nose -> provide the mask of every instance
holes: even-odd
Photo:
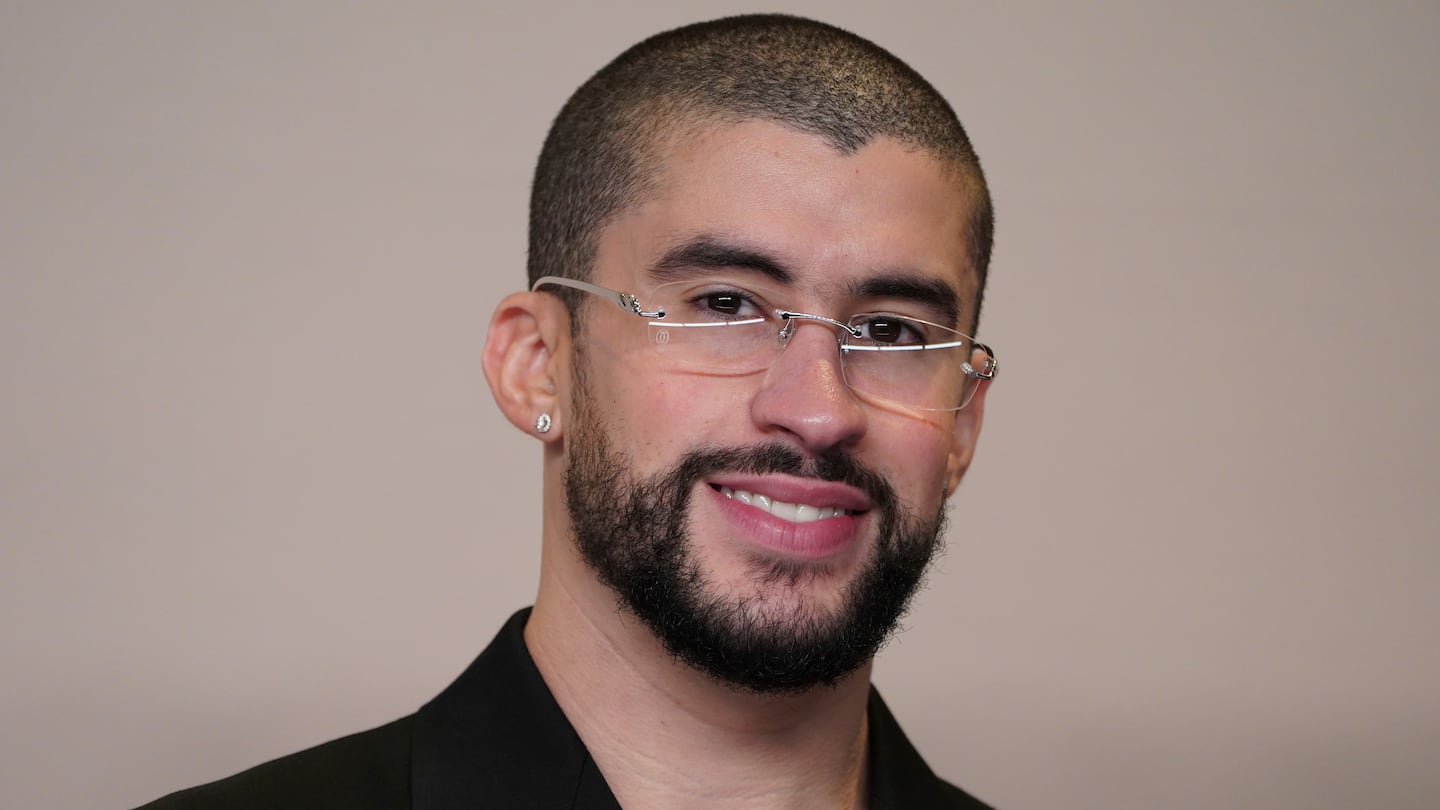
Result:
[[[785,347],[765,374],[762,386],[751,401],[751,416],[757,427],[768,433],[780,432],[788,435],[806,450],[818,454],[833,448],[855,444],[866,433],[868,413],[843,378],[839,345],[834,327],[824,322],[797,320]]]

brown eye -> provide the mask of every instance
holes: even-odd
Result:
[[[890,319],[877,318],[868,323],[866,329],[869,339],[879,343],[895,343],[901,341],[904,335],[904,327],[900,322]]]
[[[739,295],[732,293],[714,293],[706,296],[705,301],[707,307],[712,311],[719,314],[730,315],[738,314],[744,304],[744,299]]]

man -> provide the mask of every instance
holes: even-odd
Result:
[[[869,684],[872,657],[900,618],[940,541],[945,504],[970,464],[995,363],[992,350],[974,340],[993,227],[988,192],[975,154],[951,109],[922,78],[877,46],[831,27],[791,17],[755,16],[716,21],[661,34],[627,51],[578,90],[555,121],[540,158],[532,199],[528,291],[507,297],[494,315],[482,362],[504,416],[542,444],[544,493],[541,581],[533,610],[522,611],[457,682],[412,716],[159,801],[151,807],[544,808],[928,808],[985,806],[932,774]]]

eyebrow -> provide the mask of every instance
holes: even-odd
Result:
[[[649,271],[657,282],[677,280],[696,270],[723,268],[737,268],[753,271],[781,284],[790,284],[795,276],[779,259],[759,251],[709,236],[701,236],[681,244],[666,252]]]
[[[892,298],[911,301],[928,306],[941,314],[943,323],[953,328],[958,322],[960,314],[960,297],[950,285],[939,279],[919,276],[902,271],[854,282],[850,286],[851,295],[863,298]]]

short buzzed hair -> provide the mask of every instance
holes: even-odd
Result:
[[[587,81],[567,101],[551,127],[538,162],[531,197],[528,269],[530,284],[546,275],[590,279],[600,233],[610,221],[654,192],[662,171],[660,148],[679,128],[698,122],[736,123],[761,119],[822,138],[843,154],[852,154],[877,137],[886,136],[928,152],[955,167],[972,204],[968,222],[960,223],[978,285],[973,320],[978,320],[993,238],[993,208],[978,157],[952,108],[930,83],[894,55],[865,39],[835,27],[799,17],[766,14],[725,18],[662,32],[628,49]]]

